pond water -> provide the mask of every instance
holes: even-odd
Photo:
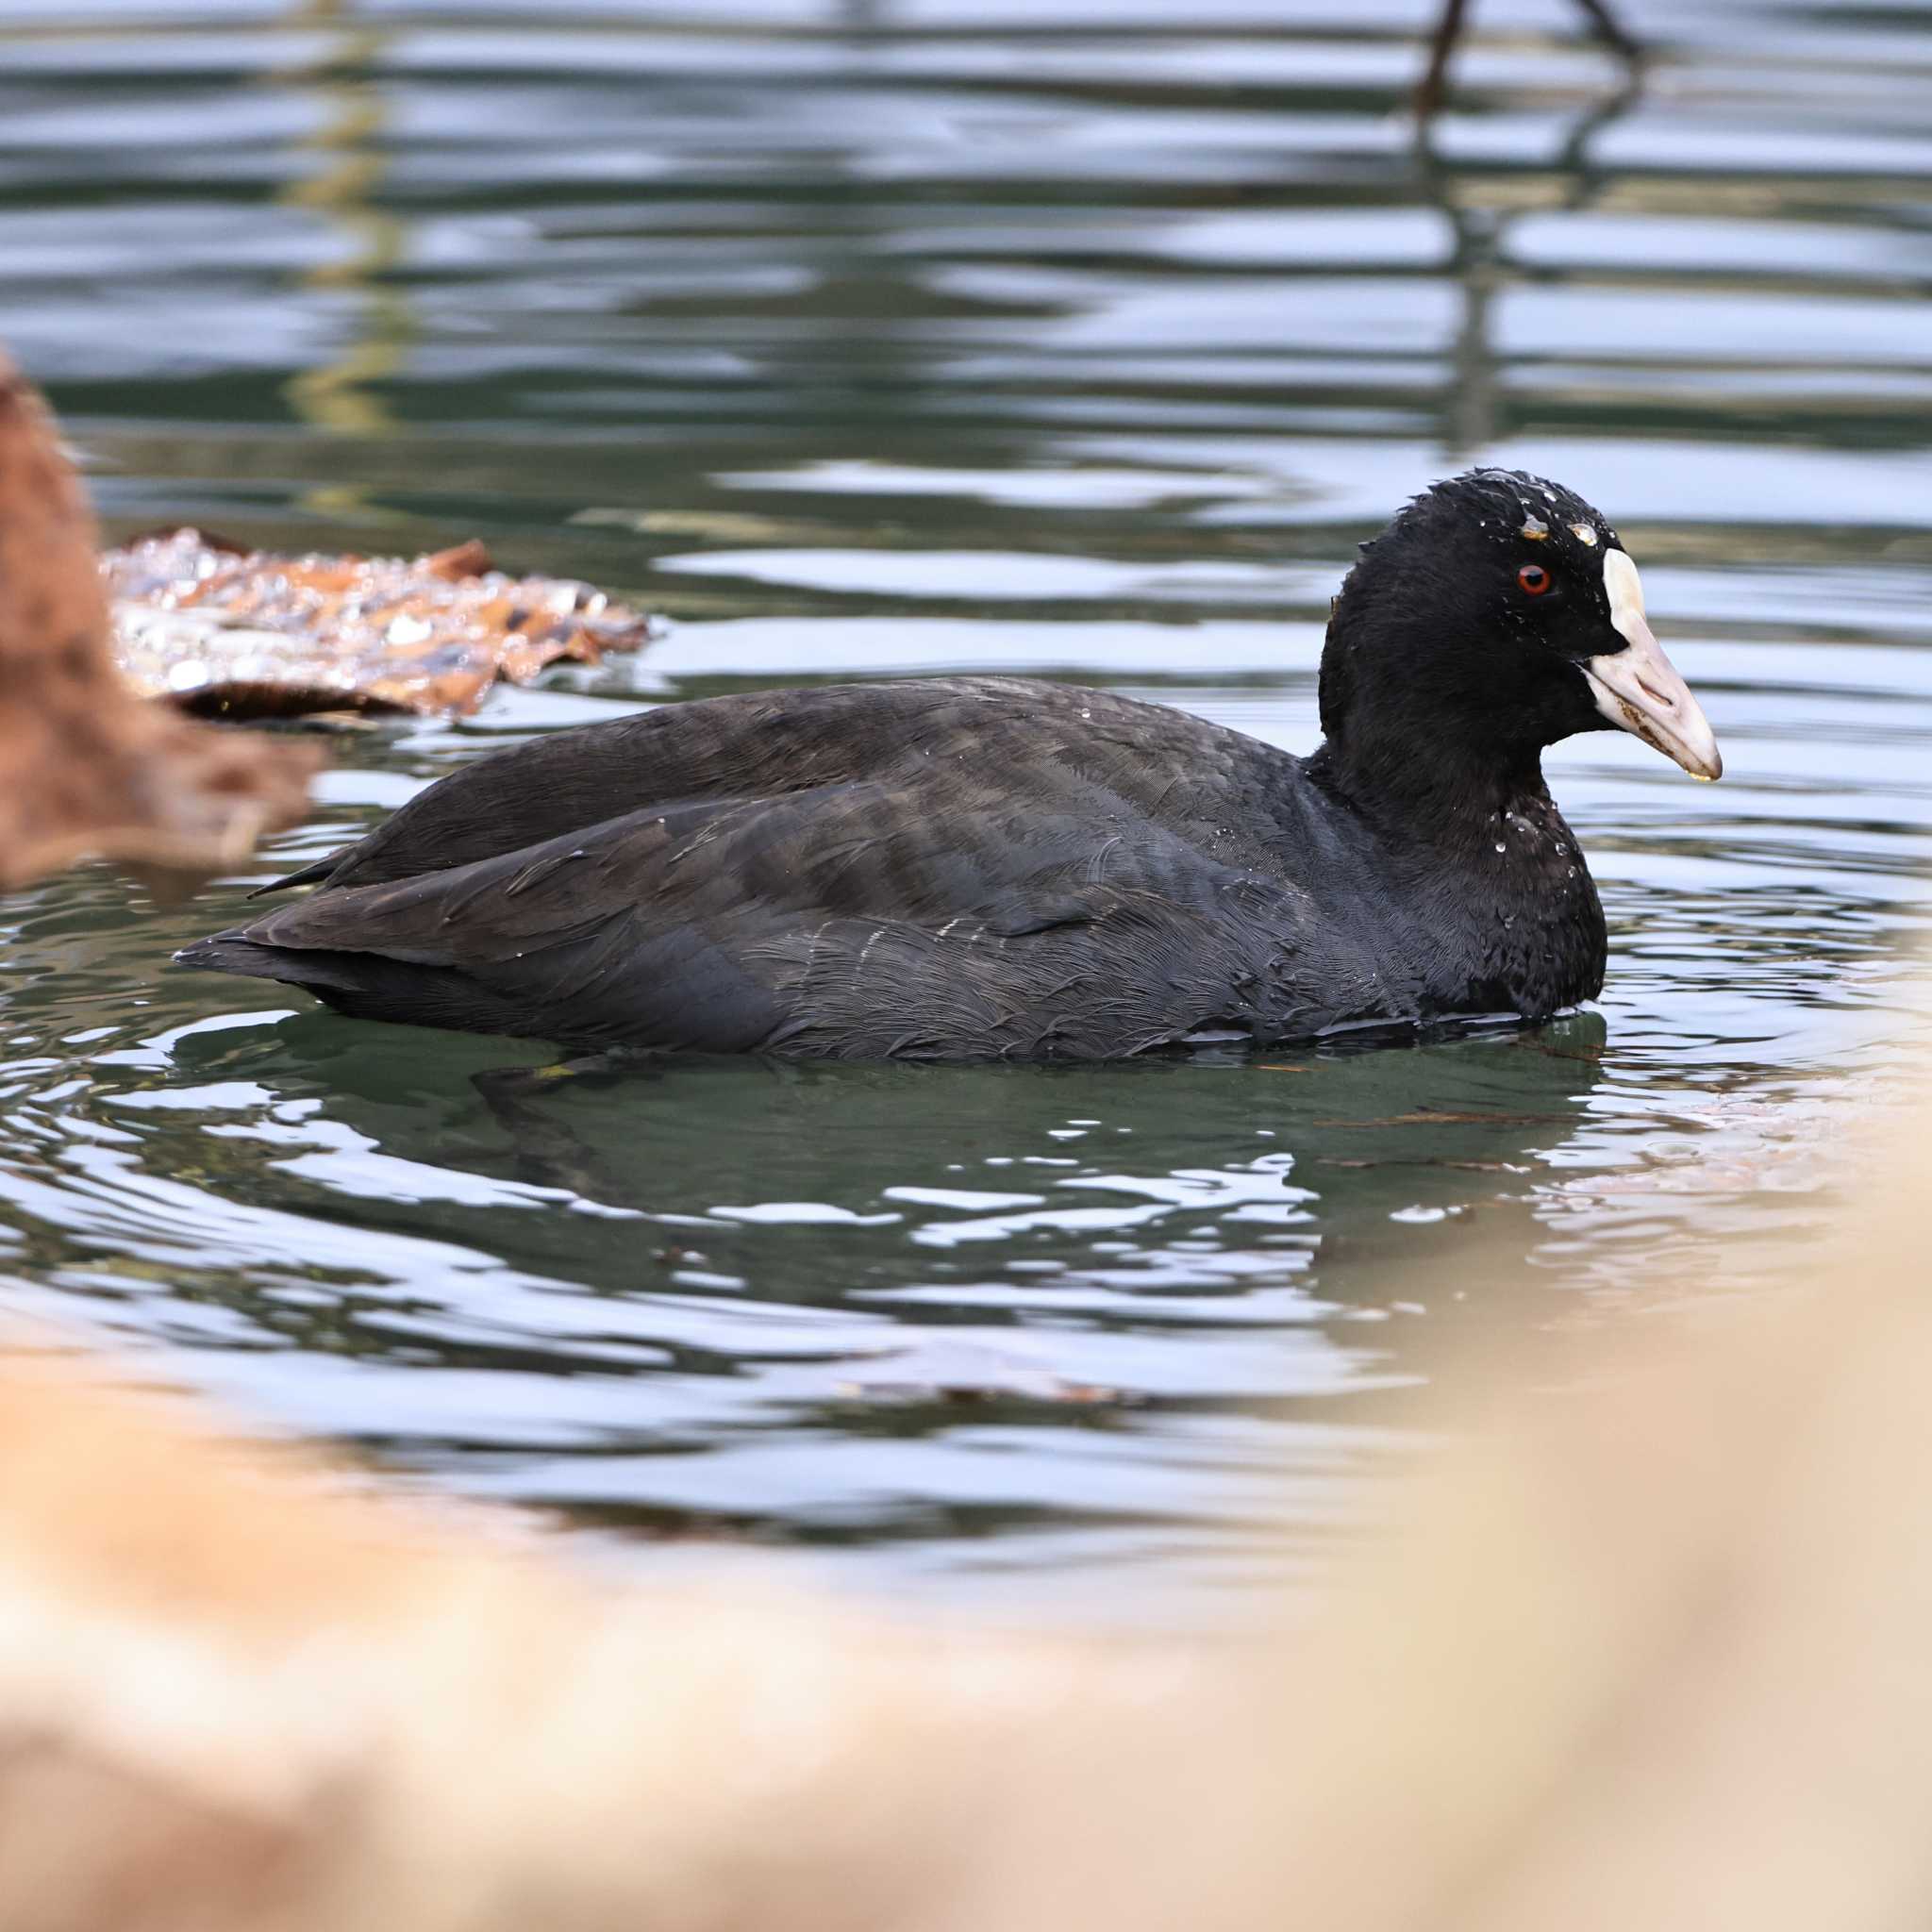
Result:
[[[1617,1325],[1736,1301],[1829,1209],[1828,1141],[1898,1060],[1932,824],[1932,7],[1625,0],[1654,58],[1637,89],[1556,0],[1485,0],[1449,108],[1420,148],[1402,118],[1425,0],[901,0],[258,5],[16,0],[0,9],[0,334],[53,394],[114,535],[180,520],[277,546],[415,550],[478,534],[513,565],[588,577],[678,621],[643,655],[495,697],[469,723],[394,727],[343,741],[310,824],[183,909],[92,868],[0,904],[0,1286],[7,1307],[78,1324],[263,1422],[361,1444],[399,1477],[538,1507],[625,1562],[751,1543],[841,1578],[1037,1609],[1160,1591],[1203,1607],[1320,1560],[1414,1446],[1415,1390],[1433,1383],[1453,1424],[1460,1340],[1508,1341],[1517,1375],[1559,1387]],[[1079,1070],[710,1065],[546,1081],[542,1047],[344,1022],[276,988],[168,969],[171,948],[233,916],[238,889],[352,837],[441,772],[520,735],[758,683],[996,667],[1104,683],[1307,748],[1325,603],[1357,543],[1426,480],[1482,458],[1558,475],[1614,519],[1643,567],[1654,624],[1717,724],[1729,775],[1708,791],[1628,739],[1573,741],[1548,766],[1604,890],[1613,957],[1602,1007],[1544,1028]],[[1484,1241],[1484,1289],[1434,1292],[1442,1265]]]

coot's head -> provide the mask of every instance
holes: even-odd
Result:
[[[1479,772],[1510,783],[1534,765],[1542,747],[1578,732],[1614,727],[1633,732],[1699,778],[1716,779],[1723,768],[1715,739],[1704,712],[1648,629],[1639,572],[1608,521],[1574,492],[1524,473],[1481,469],[1438,484],[1407,506],[1382,534],[1364,546],[1334,606],[1321,673],[1321,714],[1332,758],[1366,785],[1421,782],[1439,770],[1441,791]]]

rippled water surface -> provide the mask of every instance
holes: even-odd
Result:
[[[258,1417],[360,1442],[421,1477],[565,1512],[623,1552],[691,1536],[811,1547],[836,1571],[1041,1605],[1136,1576],[1210,1594],[1319,1556],[1407,1441],[1416,1385],[1455,1376],[1444,1339],[1502,1337],[1529,1378],[1574,1375],[1605,1329],[1742,1291],[1826,1209],[1821,1149],[1899,1054],[1902,958],[1923,922],[1932,791],[1932,6],[1628,5],[1654,55],[1639,88],[1550,0],[1485,0],[1449,110],[1420,148],[1401,116],[1425,0],[1230,0],[1182,9],[1146,0],[258,5],[0,0],[0,333],[54,394],[115,534],[180,520],[275,545],[414,550],[480,534],[511,564],[591,577],[680,621],[642,657],[495,698],[467,724],[397,727],[345,741],[312,818],[248,877],[333,847],[456,763],[518,736],[758,682],[997,667],[1104,682],[1307,748],[1325,602],[1354,549],[1408,491],[1474,458],[1547,470],[1598,502],[1643,563],[1653,620],[1718,725],[1730,774],[1700,789],[1631,740],[1584,739],[1548,761],[1604,890],[1614,950],[1602,1008],[1543,1029],[1074,1071],[697,1064],[546,1080],[541,1047],[347,1023],[275,988],[165,969],[170,948],[230,915],[239,879],[169,912],[93,870],[0,904],[0,1282],[9,1305],[152,1346],[157,1373],[218,1389]],[[1436,1292],[1441,1264],[1482,1241],[1482,1289]]]

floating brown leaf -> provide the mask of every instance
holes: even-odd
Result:
[[[1322,1157],[1315,1163],[1322,1166],[1353,1170],[1380,1170],[1393,1168],[1436,1168],[1482,1173],[1527,1174],[1533,1171],[1523,1164],[1497,1160],[1455,1159],[1440,1157],[1421,1157],[1379,1159]]]
[[[205,715],[271,717],[327,710],[382,710],[462,715],[473,710],[497,677],[525,683],[559,658],[597,663],[606,651],[635,648],[652,636],[652,621],[575,580],[511,577],[494,569],[483,545],[475,541],[414,559],[248,552],[224,540],[185,528],[142,537],[105,555],[101,567],[114,603],[115,646],[121,668],[137,689]]]
[[[1107,1407],[1134,1406],[1142,1398],[1118,1388],[1071,1379],[1044,1366],[1001,1350],[941,1340],[884,1352],[888,1367],[866,1373],[840,1385],[843,1399],[880,1406],[968,1407],[1009,1404]]]
[[[83,489],[58,448],[51,418],[32,386],[0,355],[0,891],[88,856],[114,857],[161,890],[179,891],[244,858],[259,834],[300,819],[316,751],[196,724],[128,691],[108,655],[107,613],[94,560],[96,534]]]
[[[1467,1111],[1425,1108],[1386,1117],[1366,1119],[1323,1119],[1311,1123],[1317,1128],[1378,1128],[1430,1124],[1516,1125],[1565,1124],[1567,1117],[1556,1114]]]

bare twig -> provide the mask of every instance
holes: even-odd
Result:
[[[1468,0],[1446,0],[1431,38],[1428,61],[1414,94],[1414,111],[1419,120],[1428,120],[1441,107],[1445,89],[1448,65],[1466,23]],[[1619,23],[1606,0],[1576,0],[1596,37],[1630,62],[1641,58],[1641,44]]]

